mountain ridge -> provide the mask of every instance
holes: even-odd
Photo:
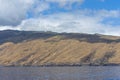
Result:
[[[119,51],[120,45],[120,37],[118,36],[112,36],[97,34],[91,34],[71,33],[63,33],[49,32],[51,31],[46,32],[42,31],[38,32],[34,31],[24,31],[10,30],[6,30],[4,31],[0,31],[0,65],[7,66],[72,66],[91,65],[119,65],[120,63],[120,49]]]

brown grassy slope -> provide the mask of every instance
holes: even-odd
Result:
[[[120,64],[120,42],[115,42],[113,41],[109,43],[101,41],[97,42],[92,42],[86,41],[86,38],[78,39],[74,38],[65,38],[64,36],[55,36],[45,39],[37,39],[26,41],[25,41],[19,43],[7,42],[0,45],[0,65],[6,65],[4,66],[11,65],[21,66],[26,65],[36,66],[45,65],[89,65],[89,64],[93,65],[97,65],[114,64]],[[109,38],[104,36],[103,36],[105,38]],[[112,40],[114,38],[113,36]],[[116,41],[116,36],[115,39]],[[64,39],[62,38],[64,37]]]

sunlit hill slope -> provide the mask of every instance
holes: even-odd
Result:
[[[5,66],[72,66],[91,65],[119,65],[120,63],[120,37],[114,36],[109,36],[97,34],[92,35],[90,34],[70,33],[62,33],[46,32],[24,31],[20,31],[6,30],[4,31],[0,31],[0,65]]]

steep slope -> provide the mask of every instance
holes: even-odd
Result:
[[[42,32],[22,31],[12,31],[8,30],[6,31],[1,31],[0,34],[0,44],[1,42],[0,49],[0,65],[7,66],[53,66],[57,65],[61,66],[65,66],[65,65],[70,66],[77,65],[75,66],[86,65],[119,65],[120,63],[120,37],[112,36],[108,36],[96,34],[94,35],[87,34],[67,33],[60,33],[46,32]],[[9,36],[7,35],[8,33],[9,35]]]

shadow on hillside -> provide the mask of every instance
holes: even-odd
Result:
[[[56,33],[45,32],[41,32],[29,31],[17,31],[13,30],[15,31],[11,30],[7,30],[3,31],[0,31],[0,44],[2,44],[6,42],[10,42],[17,43],[21,42],[26,41],[37,39],[46,39],[56,35]]]
[[[110,43],[114,42],[116,43],[120,42],[120,39],[118,39],[114,40],[101,38],[99,35],[84,34],[76,33],[60,33],[48,32],[44,32],[40,31],[42,32],[28,31],[20,31],[10,30],[6,30],[4,31],[0,31],[0,44],[2,44],[6,42],[10,42],[17,43],[30,40],[39,39],[47,39],[54,36],[59,36],[57,35],[61,36],[65,36],[63,37],[59,40],[71,39],[75,39],[81,41],[85,41],[91,43]],[[54,43],[54,40],[53,41]]]
[[[65,35],[65,39],[75,39],[81,41],[83,41],[91,43],[114,43],[112,42],[116,43],[120,42],[120,39],[114,39],[116,40],[109,39],[101,38],[101,36],[94,34],[95,35],[87,34],[79,34],[73,33],[75,34],[69,33],[71,34],[63,34]]]

